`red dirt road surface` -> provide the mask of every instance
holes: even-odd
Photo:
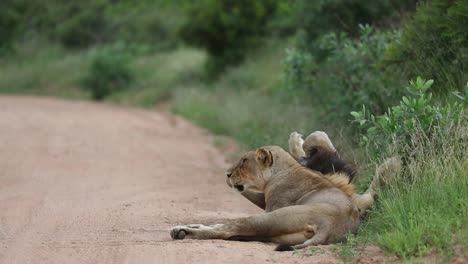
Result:
[[[159,112],[80,102],[61,101],[56,99],[0,96],[0,263],[286,263],[335,263],[337,259],[327,254],[308,257],[294,255],[290,252],[273,252],[274,245],[256,242],[171,240],[168,230],[171,226],[182,224],[214,222],[218,219],[241,217],[262,212],[225,184],[225,171],[228,166],[224,158],[212,144],[209,135],[185,121]]]

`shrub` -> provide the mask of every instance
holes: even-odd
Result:
[[[466,219],[468,208],[464,202],[468,185],[466,174],[468,163],[466,159],[468,118],[466,114],[468,86],[465,86],[465,94],[459,93],[455,94],[461,101],[437,105],[432,102],[432,94],[428,92],[433,84],[432,80],[426,81],[419,77],[407,88],[408,95],[403,97],[399,104],[390,108],[383,115],[375,115],[366,110],[351,113],[363,134],[362,142],[371,149],[371,156],[380,158],[389,154],[393,155],[398,154],[402,156],[405,166],[402,174],[388,181],[388,187],[379,193],[379,203],[377,208],[369,213],[369,220],[361,228],[361,237],[363,241],[369,240],[389,252],[405,258],[425,255],[435,251],[446,257],[454,253],[454,245],[467,244],[463,237],[467,230]]]
[[[467,80],[468,76],[468,2],[465,0],[432,0],[420,5],[413,19],[405,25],[402,36],[401,41],[395,42],[386,54],[386,59],[388,64],[396,64],[402,68],[407,78],[413,78],[416,74],[424,76],[431,76],[437,81],[432,90],[439,94],[445,94],[450,91],[460,89]]]
[[[467,120],[466,115],[462,113],[458,122],[454,122],[434,128],[429,138],[420,128],[415,128],[409,138],[401,141],[397,138],[390,148],[409,149],[408,142],[411,146],[411,157],[406,159],[405,166],[402,174],[388,182],[388,187],[379,193],[378,207],[369,213],[368,221],[361,228],[360,235],[362,240],[379,246],[388,252],[405,258],[437,253],[448,261],[454,254],[456,246],[467,247],[466,235],[468,230],[466,218],[468,211],[466,200],[466,193],[468,189],[468,178],[466,174],[468,163],[466,159],[467,139]]]
[[[305,49],[300,49],[301,45],[296,45],[300,48],[290,50],[287,54],[285,73],[287,86],[289,89],[288,93],[293,94],[297,93],[311,103],[323,111],[323,119],[335,122],[348,120],[350,111],[359,107],[364,103],[369,104],[373,112],[381,113],[386,109],[389,103],[396,101],[401,94],[400,89],[400,81],[390,69],[383,69],[379,68],[380,59],[389,44],[398,39],[398,32],[383,32],[375,31],[371,26],[360,26],[361,34],[359,40],[353,40],[345,33],[329,33],[320,38],[318,42],[323,50],[327,50],[329,54],[325,61],[318,63],[313,55]]]
[[[186,19],[183,15],[183,6],[192,4],[186,1],[171,1],[165,0],[149,1],[145,0],[133,1],[119,1],[108,6],[106,10],[106,14],[109,18],[110,26],[110,33],[113,39],[121,40],[130,43],[149,44],[152,50],[157,50],[171,48],[177,43],[178,39],[177,31]]]
[[[60,15],[56,15],[55,19],[62,18],[64,19],[60,22],[56,21],[55,29],[52,33],[54,37],[58,39],[65,47],[74,48],[85,48],[97,43],[103,43],[109,38],[108,27],[108,22],[104,12],[106,1],[86,2],[77,1],[69,3],[54,10],[56,12],[60,12]]]
[[[269,19],[273,17],[277,11],[278,7],[282,2],[281,0],[260,0],[256,1],[242,0],[231,1],[203,0],[189,9],[187,23],[181,27],[180,34],[183,40],[190,44],[206,49],[210,56],[206,66],[207,73],[211,77],[215,77],[221,73],[227,65],[237,65],[244,59],[247,52],[253,47],[258,46],[259,42],[261,36],[267,33],[267,24]]]
[[[70,1],[57,0],[39,1],[17,0],[6,0],[1,2],[0,15],[0,33],[2,37],[1,42],[13,33],[10,38],[20,39],[24,36],[26,40],[38,37],[46,37],[61,44],[66,48],[75,49],[81,49],[100,44],[111,43],[117,41],[125,41],[130,43],[150,45],[156,49],[167,48],[176,42],[177,30],[186,18],[180,15],[180,5],[183,5],[182,1],[174,1],[160,0],[152,1],[142,0],[132,1],[92,0]]]
[[[131,55],[126,51],[124,46],[120,45],[116,45],[116,46],[98,51],[92,61],[88,71],[82,78],[82,85],[92,93],[92,97],[96,100],[101,100],[112,93],[123,89],[129,87],[135,79],[133,70],[131,64]]]
[[[2,2],[0,9],[0,55],[4,51],[11,49],[11,43],[15,36],[20,23],[20,16],[16,7],[13,1],[6,0],[5,2]]]
[[[313,54],[319,61],[326,57],[327,53],[317,45],[316,40],[326,33],[333,32],[344,32],[353,38],[360,35],[359,24],[365,24],[378,25],[387,24],[395,16],[400,16],[401,10],[412,12],[415,8],[417,0],[385,0],[372,2],[364,0],[326,0],[320,1],[298,0],[294,8],[298,27],[302,30],[307,43],[307,51]]]
[[[361,112],[350,112],[354,118],[354,122],[358,124],[360,129],[363,133],[361,142],[368,145],[382,152],[385,148],[397,138],[401,142],[406,142],[406,148],[399,151],[406,156],[411,154],[412,144],[411,140],[415,133],[423,133],[424,137],[430,138],[436,127],[446,127],[451,123],[457,123],[468,105],[467,95],[468,93],[468,83],[465,87],[465,94],[457,93],[457,97],[463,100],[462,102],[448,103],[443,106],[439,106],[432,103],[432,94],[427,91],[433,85],[433,80],[426,81],[419,77],[414,81],[410,81],[410,86],[407,86],[408,96],[403,96],[399,104],[395,106],[388,108],[388,111],[381,115],[375,115],[368,111],[363,104]]]

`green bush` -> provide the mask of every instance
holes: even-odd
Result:
[[[379,67],[380,59],[389,44],[400,38],[398,32],[383,32],[375,31],[371,26],[360,26],[361,34],[358,40],[351,39],[346,33],[330,33],[326,34],[318,40],[319,46],[330,54],[322,63],[316,62],[315,57],[305,49],[299,49],[303,45],[297,44],[299,48],[288,50],[285,70],[287,94],[297,94],[299,97],[322,110],[322,113],[317,113],[325,120],[336,122],[336,120],[347,121],[349,117],[349,112],[359,107],[365,103],[375,112],[382,113],[389,104],[397,100],[401,94],[400,88],[401,84],[399,80],[391,69],[383,69]]]
[[[88,47],[94,44],[106,42],[109,37],[108,22],[104,12],[106,1],[100,1],[86,2],[77,1],[64,4],[59,8],[54,11],[62,13],[56,17],[64,19],[61,21],[56,21],[55,29],[52,33],[65,47],[74,48],[83,48]]]
[[[111,26],[110,33],[113,39],[121,40],[130,43],[136,43],[150,45],[152,50],[159,50],[173,47],[178,41],[177,31],[186,19],[183,15],[183,9],[184,5],[190,5],[190,2],[162,0],[152,1],[144,0],[132,1],[126,0],[113,3],[107,7],[106,12]]]
[[[430,138],[435,128],[442,127],[446,127],[451,123],[457,123],[468,105],[468,83],[465,87],[465,94],[457,93],[457,97],[463,101],[461,102],[448,103],[443,106],[439,106],[432,103],[432,94],[427,91],[433,85],[433,80],[426,81],[419,77],[414,81],[410,81],[410,86],[407,86],[408,96],[403,96],[399,105],[388,108],[388,111],[381,115],[375,115],[368,111],[364,105],[360,112],[353,111],[351,114],[354,118],[354,122],[358,124],[360,129],[363,133],[361,143],[370,145],[381,153],[396,137],[401,142],[405,142],[406,148],[399,151],[406,155],[412,151],[412,142],[411,140],[416,132],[425,134],[424,136]]]
[[[307,51],[313,54],[319,61],[326,57],[327,53],[317,45],[316,40],[324,34],[332,32],[344,32],[353,38],[360,35],[359,25],[363,24],[391,26],[391,21],[394,21],[393,17],[399,17],[402,10],[405,12],[412,12],[415,8],[417,0],[385,0],[377,1],[355,0],[324,0],[320,1],[300,0],[296,2],[294,9],[298,28],[303,32],[307,45]]]
[[[11,43],[16,35],[20,22],[20,16],[16,7],[14,4],[14,1],[9,0],[5,0],[0,3],[0,54],[6,50],[11,49]]]
[[[154,50],[173,46],[176,42],[178,29],[185,19],[181,14],[180,6],[191,4],[182,0],[178,1],[158,0],[154,1],[144,0],[121,0],[117,1],[107,0],[83,0],[79,1],[47,0],[30,1],[26,0],[6,0],[0,2],[0,44],[15,40],[20,42],[38,38],[60,43],[66,48],[77,49],[84,49],[99,44],[111,43],[117,41],[124,41],[131,43],[148,45]]]
[[[207,74],[211,77],[215,77],[221,73],[227,65],[236,65],[243,61],[248,51],[259,45],[260,37],[267,34],[267,28],[268,22],[276,13],[280,5],[284,1],[278,0],[260,0],[256,1],[244,0],[231,0],[227,1],[207,0],[203,0],[198,2],[189,9],[187,23],[182,26],[180,33],[183,40],[190,44],[206,49],[210,56],[206,66]]]
[[[123,45],[99,50],[92,61],[88,71],[82,78],[82,85],[92,93],[92,97],[96,100],[101,100],[113,93],[129,87],[135,81],[134,72],[131,63],[131,55],[126,51]]]
[[[455,245],[467,245],[463,237],[467,230],[466,214],[468,213],[468,207],[464,201],[468,187],[468,178],[466,172],[468,165],[466,158],[468,122],[466,113],[468,86],[465,86],[465,94],[460,93],[456,94],[460,101],[438,105],[432,102],[432,94],[428,92],[433,84],[432,80],[426,81],[419,77],[407,88],[408,95],[403,97],[399,104],[389,108],[387,112],[381,115],[374,115],[365,108],[361,111],[351,113],[362,132],[362,143],[369,147],[372,158],[378,160],[387,155],[400,155],[405,163],[402,174],[388,180],[388,187],[380,192],[378,206],[369,213],[369,219],[361,228],[360,234],[361,240],[376,244],[389,252],[405,258],[430,254],[435,251],[446,257],[454,254]]]
[[[437,255],[446,261],[435,261],[439,263],[448,262],[455,253],[455,249],[459,246],[466,249],[467,242],[466,235],[468,231],[466,194],[468,190],[468,178],[466,174],[468,163],[466,159],[467,139],[466,114],[463,121],[437,128],[430,137],[425,137],[421,130],[415,129],[410,138],[413,156],[407,160],[402,174],[388,183],[388,187],[379,192],[379,200],[375,209],[369,212],[368,220],[362,225],[359,233],[361,240],[371,244],[376,244],[390,254],[395,254],[403,258],[410,258],[414,256]],[[405,141],[397,142],[391,147],[408,148]]]
[[[405,25],[402,36],[401,41],[394,43],[387,53],[386,59],[389,64],[396,64],[402,68],[407,78],[414,78],[415,75],[428,76],[433,77],[437,84],[433,86],[433,91],[439,94],[446,94],[451,91],[455,90],[459,90],[468,79],[468,2],[465,0],[432,0],[420,5],[413,19]]]

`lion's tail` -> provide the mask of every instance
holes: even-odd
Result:
[[[348,195],[351,196],[355,195],[354,194],[354,185],[349,183],[349,177],[345,174],[338,173],[336,174],[331,174],[325,175],[333,184],[336,187],[340,189]]]

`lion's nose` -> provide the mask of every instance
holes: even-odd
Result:
[[[230,178],[232,175],[232,173],[227,173],[227,177]]]

